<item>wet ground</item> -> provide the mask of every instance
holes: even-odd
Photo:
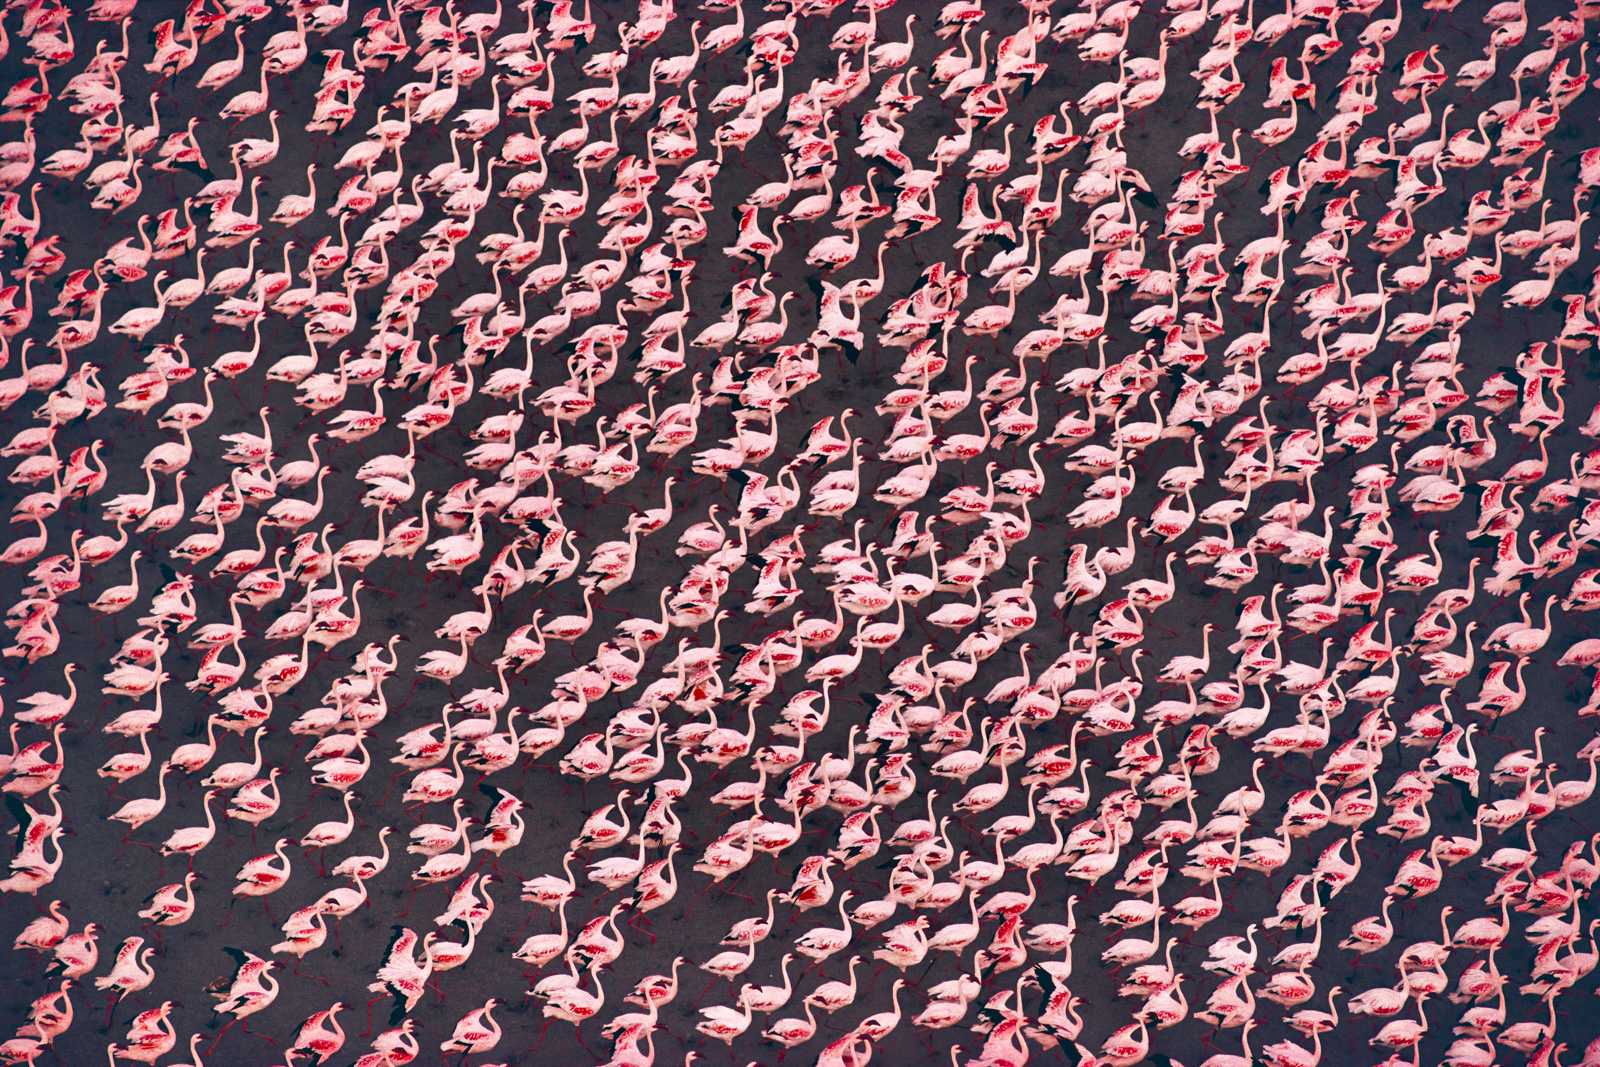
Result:
[[[451,694],[411,671],[416,656],[443,645],[431,632],[475,599],[453,577],[425,575],[420,561],[392,568],[383,558],[363,575],[380,594],[364,597],[360,636],[319,663],[287,698],[263,744],[265,765],[283,767],[281,810],[253,832],[234,822],[197,859],[199,906],[193,920],[164,934],[155,984],[117,1009],[108,1034],[103,993],[75,999],[81,1016],[53,1053],[62,1064],[96,1062],[106,1043],[121,1040],[133,1010],[172,1000],[181,1051],[191,1033],[219,1030],[205,987],[233,970],[227,948],[264,954],[279,939],[278,923],[338,882],[318,878],[314,859],[293,851],[294,875],[266,904],[242,900],[229,915],[232,876],[246,860],[268,850],[279,837],[299,837],[313,824],[342,813],[337,794],[313,794],[301,756],[309,742],[283,727],[296,712],[311,707],[364,643],[402,634],[400,672],[386,687],[393,710],[371,738],[375,766],[355,808],[362,824],[345,844],[329,852],[329,862],[352,853],[376,852],[378,827],[444,819],[442,807],[404,811],[399,786],[384,799],[395,737],[434,718]],[[122,827],[103,818],[127,797],[150,795],[154,774],[144,774],[110,796],[94,774],[111,751],[127,747],[97,730],[108,718],[134,705],[124,697],[103,702],[97,691],[101,664],[131,630],[135,610],[97,624],[85,606],[106,585],[126,581],[126,558],[118,557],[65,599],[58,621],[66,635],[60,653],[24,670],[7,663],[5,695],[58,690],[64,661],[83,665],[83,690],[64,735],[63,803],[70,834],[59,878],[40,897],[67,903],[75,926],[93,920],[102,926],[101,975],[121,938],[140,933],[140,902],[158,887],[181,878],[185,865],[143,847],[203,819],[195,781],[175,777],[165,813],[122,846]],[[585,784],[553,772],[563,748],[489,781],[518,793],[528,805],[523,843],[503,857],[492,893],[497,907],[466,967],[442,975],[413,1014],[426,1059],[462,1015],[492,995],[507,1035],[495,1052],[473,1059],[514,1065],[599,1062],[605,1058],[597,1024],[579,1031],[559,1021],[543,1035],[537,1002],[525,999],[524,967],[509,956],[526,933],[546,929],[550,913],[516,899],[519,879],[557,871],[568,843],[588,813],[611,800],[617,784],[603,779]],[[706,879],[687,870],[699,849],[727,820],[705,799],[730,780],[750,780],[754,772],[738,765],[714,776],[709,765],[694,765],[695,789],[679,807],[687,848],[678,858],[678,897],[630,931],[628,950],[603,976],[605,1018],[641,976],[668,970],[675,955],[696,963],[721,950],[715,942],[732,922],[760,911],[767,890],[789,888],[795,870],[830,845],[838,817],[826,812],[807,824],[821,831],[805,835],[776,864],[758,857],[728,891],[702,893]],[[405,922],[420,931],[445,907],[452,885],[422,887],[411,900],[409,874],[420,861],[399,854],[370,886],[371,906],[351,914],[333,942],[304,961],[301,974],[282,976],[282,993],[268,1010],[250,1020],[250,1035],[235,1027],[215,1046],[208,1063],[268,1063],[279,1057],[296,1028],[311,1013],[342,1000],[352,1035],[365,1028],[366,986],[382,961],[392,927]],[[1332,984],[1349,990],[1393,983],[1399,949],[1416,940],[1438,937],[1440,909],[1451,905],[1457,919],[1488,913],[1483,901],[1495,878],[1470,862],[1452,870],[1438,893],[1396,911],[1394,944],[1353,967],[1350,954],[1332,948],[1354,921],[1376,913],[1393,870],[1410,848],[1369,833],[1361,878],[1330,904],[1314,974],[1319,1002]],[[308,137],[300,131],[320,77],[316,62],[285,79],[273,79],[272,104],[281,111],[285,140],[277,159],[261,171],[263,215],[287,192],[304,192],[307,163],[323,168],[317,173],[318,211],[287,235],[270,226],[257,265],[281,264],[286,241],[293,238],[292,267],[319,238],[338,232],[324,211],[342,180],[330,166],[371,122],[374,107],[415,74],[406,66],[369,73],[357,118],[341,135]],[[272,420],[276,449],[286,459],[304,458],[309,437],[336,412],[307,419],[293,402],[291,388],[263,380],[263,369],[302,346],[297,324],[269,317],[255,369],[216,392],[217,411],[198,433],[185,492],[190,503],[229,477],[214,442],[222,434],[256,430],[263,404],[277,411]],[[1533,729],[1544,725],[1559,781],[1586,769],[1571,756],[1595,734],[1574,712],[1588,685],[1568,669],[1552,669],[1562,650],[1590,632],[1586,617],[1557,614],[1555,634],[1527,672],[1528,699],[1520,711],[1478,739],[1485,769],[1509,750],[1532,746]],[[653,615],[662,586],[680,580],[687,565],[670,551],[679,532],[737,496],[706,480],[642,553],[632,582],[606,597],[597,624],[570,655],[558,645],[536,666],[513,679],[513,702],[537,708],[556,676],[585,661],[616,620]],[[1129,1017],[1135,1003],[1115,999],[1115,981],[1097,961],[1103,934],[1093,917],[1122,897],[1105,881],[1098,890],[1064,882],[1059,869],[1046,869],[1027,923],[1062,921],[1070,893],[1081,896],[1073,991],[1083,998],[1084,1044],[1092,1049]],[[145,192],[137,206],[108,220],[87,203],[81,184],[45,183],[40,190],[43,232],[60,236],[69,269],[83,266],[130,231],[137,214],[178,205],[204,182],[202,176],[146,174]],[[1125,139],[1130,161],[1162,202],[1186,164],[1175,150],[1205,124],[1194,104],[1197,83],[1184,76],[1204,50],[1201,36],[1171,50],[1167,95],[1128,123]],[[718,253],[732,241],[737,205],[753,188],[780,175],[781,163],[769,138],[722,167],[710,235],[697,252],[690,299],[698,318],[694,330],[720,314],[719,302],[749,268]],[[1206,945],[1272,913],[1273,903],[1289,876],[1309,871],[1319,853],[1343,833],[1335,827],[1297,845],[1285,870],[1270,880],[1249,873],[1223,887],[1230,907],[1191,942],[1179,944],[1175,964],[1189,977],[1184,990],[1197,1007],[1217,980],[1200,969]],[[823,377],[780,417],[781,452],[793,456],[814,421],[848,407],[866,411],[892,387],[898,352],[868,350],[855,363],[823,357]],[[1462,379],[1469,393],[1530,341],[1548,339],[1561,327],[1555,298],[1531,316],[1488,300],[1462,335]],[[1234,247],[1270,232],[1257,184],[1282,162],[1295,162],[1314,127],[1331,114],[1328,103],[1351,47],[1316,71],[1320,107],[1297,136],[1259,158],[1247,178],[1228,186],[1220,202],[1226,243]],[[586,556],[600,542],[616,537],[631,508],[656,506],[661,498],[657,477],[694,481],[682,452],[669,469],[647,472],[603,499],[575,479],[560,483],[566,511]],[[218,95],[204,98],[192,88],[195,73],[231,49],[230,37],[212,43],[189,74],[163,86],[159,106],[164,131],[193,115],[208,117],[196,128],[212,167],[220,169],[231,138],[268,135],[265,115],[233,129],[213,115],[220,102],[255,77],[255,65]],[[1071,542],[1081,539],[1056,518],[1082,500],[1082,479],[1047,462],[1048,489],[1031,507],[1035,525],[1030,537],[1013,548],[1000,584],[1018,584],[1029,556],[1045,560],[1039,572],[1045,594],[1056,589],[1059,562]],[[859,672],[835,692],[834,715],[807,751],[843,753],[876,694],[885,690],[884,670],[929,641],[944,648],[954,645],[949,633],[912,622],[902,647],[881,657],[868,653]],[[1203,573],[1177,566],[1178,598],[1152,618],[1145,664],[1198,651],[1197,625],[1204,619],[1231,629],[1233,594],[1214,603]],[[111,475],[102,499],[142,486],[139,462],[150,447],[170,436],[117,410],[60,431],[61,454],[99,437]],[[404,450],[404,435],[392,425],[367,442],[335,450],[324,515],[338,523],[334,541],[376,535],[376,519],[357,506],[353,472],[366,457]],[[414,515],[424,491],[446,489],[470,475],[458,465],[470,443],[465,431],[506,405],[478,395],[434,438],[417,462],[418,495],[396,516]],[[1050,71],[1027,93],[1015,94],[1007,122],[1015,121],[1015,146],[1034,121],[1114,73],[1114,67],[1082,67],[1069,44],[1052,57]],[[1441,524],[1396,513],[1397,560],[1425,548],[1426,531],[1444,530],[1442,586],[1463,585],[1469,560],[1494,546],[1462,537],[1475,515],[1471,499]],[[1549,138],[1551,218],[1571,212],[1572,169],[1562,164],[1595,141],[1596,97],[1591,89],[1564,114]],[[165,688],[165,718],[152,740],[158,756],[196,737],[210,706],[179,685],[192,677],[200,658],[176,642],[164,665],[175,679]],[[428,304],[418,330],[441,337],[445,355],[460,351],[448,310],[469,295],[492,287],[468,240]],[[475,663],[454,683],[457,694],[494,680],[485,664],[506,635],[536,608],[565,613],[577,602],[575,582],[542,594],[521,593],[500,609]],[[1412,48],[1443,44],[1451,68],[1477,53],[1487,38],[1478,5],[1423,33],[1421,12],[1388,49],[1391,65]],[[698,970],[683,971],[683,992],[662,1014],[658,1062],[681,1062],[684,1048],[699,1048],[712,1063],[731,1056],[692,1032],[704,977]],[[169,341],[180,330],[196,367],[243,345],[240,331],[209,322],[212,297],[168,317],[148,340]],[[1591,443],[1576,430],[1596,400],[1596,374],[1587,356],[1567,360],[1566,423],[1549,439],[1553,473]],[[802,338],[813,327],[815,310],[803,254],[825,227],[784,232],[785,250],[772,262],[783,291],[794,291],[791,337]],[[912,289],[914,274],[936,258],[953,259],[950,227],[886,251],[887,289],[868,317]],[[952,1044],[973,1048],[981,1041],[963,1027],[918,1034],[908,1020],[878,1046],[877,1056],[906,1062],[945,1062]],[[781,953],[808,926],[833,924],[836,906],[802,915],[780,904],[774,933],[742,980],[776,981]],[[1162,497],[1154,484],[1165,467],[1189,461],[1187,442],[1169,441],[1144,452],[1124,514],[1147,514]],[[786,93],[834,69],[835,55],[825,47],[834,23],[808,19],[800,28],[798,58],[785,72]],[[162,17],[182,17],[178,6],[140,5],[131,29],[135,59],[123,72],[128,111],[142,121],[151,78],[141,69],[145,31]],[[1260,45],[1246,45],[1239,65],[1251,87],[1223,114],[1223,130],[1251,128],[1270,115],[1261,108],[1267,64]],[[1596,824],[1586,805],[1538,824],[1539,869],[1548,869]],[[1467,195],[1500,179],[1485,166],[1415,214],[1418,232],[1459,225]],[[17,994],[0,1010],[0,1023],[20,1023],[25,1004],[48,989],[40,964],[27,953],[7,953],[2,965]],[[931,95],[905,120],[907,153],[920,160],[952,125],[953,108]],[[1219,771],[1205,779],[1197,803],[1202,820],[1220,797],[1249,780],[1251,760],[1244,742],[1225,743]],[[1357,1018],[1326,1040],[1325,1062],[1371,1063],[1381,1058],[1365,1044],[1381,1023]],[[1064,620],[1044,618],[1029,636],[1037,666],[1065,649],[1070,634],[1088,627],[1093,614],[1080,607]],[[92,346],[72,356],[101,366],[111,396],[116,382],[142,365],[120,338],[104,334]],[[859,970],[865,992],[833,1024],[845,1027],[888,1006],[893,972],[868,962]],[[1270,833],[1283,800],[1307,786],[1311,771],[1304,760],[1289,759],[1266,783],[1268,801],[1257,823]],[[1152,1048],[1193,1065],[1210,1053],[1199,1044],[1209,1027],[1192,1019],[1157,1035]],[[1600,1033],[1588,1004],[1588,981],[1571,1007],[1558,1003],[1558,1035],[1573,1050]],[[1342,493],[1357,466],[1386,458],[1387,444],[1361,456],[1335,461],[1317,478],[1318,497],[1343,506]],[[70,530],[107,533],[96,499],[52,520],[50,552],[65,551]],[[406,181],[450,157],[444,135],[412,134],[403,153]],[[1448,87],[1433,103],[1456,102],[1458,117],[1513,94],[1504,62],[1500,73],[1471,96]],[[1049,359],[1040,400],[1046,427],[1058,413],[1059,395],[1049,383],[1089,359],[1083,349],[1065,347]],[[1129,332],[1125,320],[1143,306],[1116,297],[1111,306],[1107,355],[1114,359],[1137,349],[1144,339]],[[703,60],[697,96],[702,102],[743,75],[738,53]],[[1470,834],[1472,817],[1448,788],[1430,805],[1435,834]],[[1055,300],[1061,281],[1046,276],[1020,300],[1011,341]],[[940,958],[900,998],[908,1014],[921,1009],[919,990],[971,969],[967,959]],[[1087,209],[1074,203],[1052,231],[1046,261],[1080,245]],[[839,873],[839,887],[860,898],[882,896],[887,873],[877,862]],[[74,137],[64,103],[57,102],[36,126],[42,155],[64,146]],[[150,281],[111,285],[102,312],[108,323],[129,308],[151,304]],[[1438,1000],[1426,1004],[1432,1027],[1419,1059],[1437,1064],[1445,1046],[1446,1025],[1461,1009]],[[1318,578],[1315,572],[1263,562],[1260,577],[1236,596],[1265,593],[1276,581],[1292,587]],[[1084,753],[1096,761],[1090,779],[1096,799],[1120,783],[1103,776],[1120,738],[1085,743]],[[1460,621],[1479,619],[1481,631],[1516,617],[1514,602],[1481,595]],[[984,664],[965,692],[980,697],[993,682],[1016,671],[1014,644]],[[1496,958],[1515,988],[1525,978],[1533,953],[1518,932]],[[849,518],[865,518],[867,536],[885,540],[894,513],[865,494]],[[197,583],[200,622],[225,621],[227,583]],[[724,646],[760,638],[773,621],[738,613],[721,630]],[[1154,4],[1133,23],[1129,51],[1154,55],[1160,17]],[[926,513],[947,489],[982,476],[976,463],[962,470],[946,464],[920,509]],[[757,1040],[760,1020],[732,1046],[732,1059],[772,1064],[779,1056]],[[624,373],[602,389],[602,414],[644,399]],[[593,251],[601,232],[590,219],[575,226],[568,249],[577,264],[602,254]],[[1251,1044],[1294,1038],[1272,1005],[1263,1004]],[[0,906],[0,934],[12,937],[34,914],[29,901],[14,896]],[[571,909],[573,925],[620,895],[584,884]],[[77,60],[51,77],[53,85],[80,69],[107,23],[81,24]],[[1302,399],[1273,403],[1273,419],[1287,428],[1310,427],[1314,418]],[[475,222],[482,234],[511,230],[510,204],[497,196]],[[696,449],[732,431],[728,407],[713,407],[702,420]],[[1557,282],[1556,294],[1582,291],[1595,255],[1587,240],[1580,261]],[[1404,633],[1430,596],[1391,595],[1397,633]],[[1394,749],[1377,779],[1383,789],[1427,751]],[[1387,98],[1394,75],[1384,77],[1373,133],[1412,112]],[[568,736],[599,730],[627,698],[608,696]],[[690,11],[679,17],[656,48],[661,55],[687,51]],[[1420,686],[1408,667],[1393,709],[1398,722],[1421,702]],[[1352,242],[1352,278],[1369,290],[1378,257]],[[971,350],[981,380],[1010,362],[981,339]],[[1215,354],[1228,340],[1258,325],[1259,314],[1228,307],[1229,334],[1212,342]],[[597,4],[601,40],[609,48],[619,21],[636,17],[618,6]],[[562,57],[555,60],[559,99],[591,84]],[[537,386],[564,379],[562,356],[549,348],[537,357]],[[804,575],[800,608],[828,610],[823,576]],[[866,182],[866,162],[842,150],[836,186]],[[860,259],[843,273],[871,273],[881,226],[868,227]],[[1482,478],[1534,453],[1503,437],[1500,459],[1477,473]],[[439,217],[434,208],[390,251],[397,265],[413,254],[415,235]],[[31,424],[32,395],[1,416],[7,435]],[[953,820],[951,844],[958,851],[985,852],[990,845]],[[938,191],[941,216],[959,217],[960,181],[946,180]],[[849,132],[871,104],[879,79],[833,125]],[[195,530],[189,523],[142,543],[148,559]],[[890,420],[869,413],[851,426],[870,441],[882,441]],[[684,373],[668,381],[657,396],[658,406],[687,398],[690,382]],[[823,519],[807,535],[813,547],[845,535],[849,527]],[[649,57],[633,62],[621,80],[624,93],[645,88]],[[1316,233],[1321,207],[1303,212],[1288,229],[1295,241]],[[1319,641],[1299,636],[1284,645],[1289,659],[1316,660]],[[1142,547],[1130,579],[1157,574],[1162,552]],[[290,644],[270,648],[258,635],[244,643],[251,669]],[[247,31],[252,43],[293,24],[277,12]],[[483,561],[468,573],[467,587],[504,542],[507,532],[491,524]],[[996,8],[983,27],[1009,33],[1020,16],[1014,7]],[[1256,498],[1261,509],[1299,494],[1295,486],[1278,482]],[[1363,368],[1363,376],[1387,371],[1389,361],[1401,357],[1385,343]],[[922,33],[913,62],[924,69],[944,44]],[[486,77],[463,94],[462,106],[489,106],[490,86]],[[1511,1021],[1544,1015],[1533,999],[1511,997]],[[883,15],[897,38],[903,13],[937,8],[901,2]],[[242,247],[207,258],[207,272],[245,262]],[[1534,589],[1534,606],[1550,593],[1563,594],[1576,570]],[[1548,534],[1564,527],[1569,515],[1531,517],[1526,525]],[[1293,721],[1294,701],[1275,700],[1267,728]],[[1066,741],[1066,717],[1042,729],[1033,744]],[[358,17],[313,48],[347,47]],[[978,432],[977,411],[970,409],[946,426],[949,432]],[[1387,179],[1361,202],[1361,214],[1379,216]],[[558,108],[540,123],[551,136],[576,120]],[[246,544],[254,516],[230,527],[227,549]],[[832,1030],[792,1053],[790,1062],[811,1062]],[[260,635],[281,602],[245,619],[251,634]],[[1530,276],[1531,263],[1506,260],[1506,285]],[[1016,789],[990,816],[1024,811],[1025,797]],[[485,142],[484,160],[521,120],[509,120]],[[1426,308],[1428,292],[1394,299],[1395,310]],[[200,400],[200,380],[173,389],[171,400]],[[238,737],[221,741],[217,762],[241,758]],[[871,960],[876,932],[861,933],[851,950]],[[1295,30],[1273,54],[1295,54],[1308,28]],[[357,294],[364,319],[376,312],[379,289]],[[1358,713],[1334,723],[1335,742],[1354,734]],[[353,1036],[335,1062],[351,1063],[367,1046]],[[641,128],[622,131],[624,151],[643,151]],[[1457,952],[1445,967],[1452,980],[1476,957]],[[882,824],[923,815],[919,796]],[[53,325],[40,310],[29,336],[46,341]],[[575,188],[576,177],[557,164],[550,187]],[[22,583],[20,571],[6,571],[0,581],[13,598]],[[1201,507],[1226,495],[1214,483],[1196,493]],[[891,472],[871,458],[863,466],[869,484]],[[1214,469],[1227,462],[1213,439],[1202,448]],[[405,411],[421,395],[387,397],[391,412]],[[608,294],[596,321],[609,321],[621,285]],[[755,577],[749,568],[735,580],[732,605]],[[489,801],[468,789],[471,814],[483,816]],[[703,1003],[731,1003],[728,987],[712,988]],[[1023,889],[1021,871],[1010,871],[998,889]],[[1228,1052],[1238,1049],[1237,1031],[1213,1039]],[[982,133],[982,146],[998,146],[1000,123]],[[957,552],[969,534],[952,529],[944,538]],[[1306,323],[1286,315],[1272,324],[1296,332]],[[830,978],[843,978],[842,954],[824,968]],[[1140,216],[1160,228],[1160,211],[1140,205]],[[1298,935],[1272,935],[1263,956]],[[943,387],[954,388],[961,365],[955,357]],[[1137,832],[1165,817],[1148,807]],[[798,674],[785,679],[779,697],[803,685]],[[523,357],[519,342],[500,359],[514,365]],[[172,479],[161,479],[160,501],[174,498]],[[192,260],[155,265],[192,273]],[[677,634],[649,662],[669,659]],[[18,47],[4,64],[19,79]],[[758,735],[770,722],[772,708],[758,712]],[[364,405],[366,390],[352,390],[348,406]],[[529,321],[546,310],[539,298],[530,301]],[[35,299],[48,306],[49,285],[36,286]],[[594,438],[593,419],[582,423],[578,437]],[[780,1015],[798,1015],[800,993]],[[358,347],[366,338],[365,324],[348,341]],[[764,539],[789,531],[788,523],[767,530]],[[37,729],[23,728],[23,743],[37,740]],[[1107,527],[1106,540],[1118,542],[1122,529]],[[918,756],[918,773],[925,785],[927,759]],[[819,980],[810,974],[799,983],[802,993]],[[745,16],[753,22],[765,17],[751,5]],[[986,997],[1022,974],[1010,973]],[[1351,39],[1363,20],[1349,18]],[[1364,620],[1346,619],[1346,635]],[[380,1027],[389,1004],[376,1006]],[[1058,1054],[1036,1050],[1039,1063]]]

